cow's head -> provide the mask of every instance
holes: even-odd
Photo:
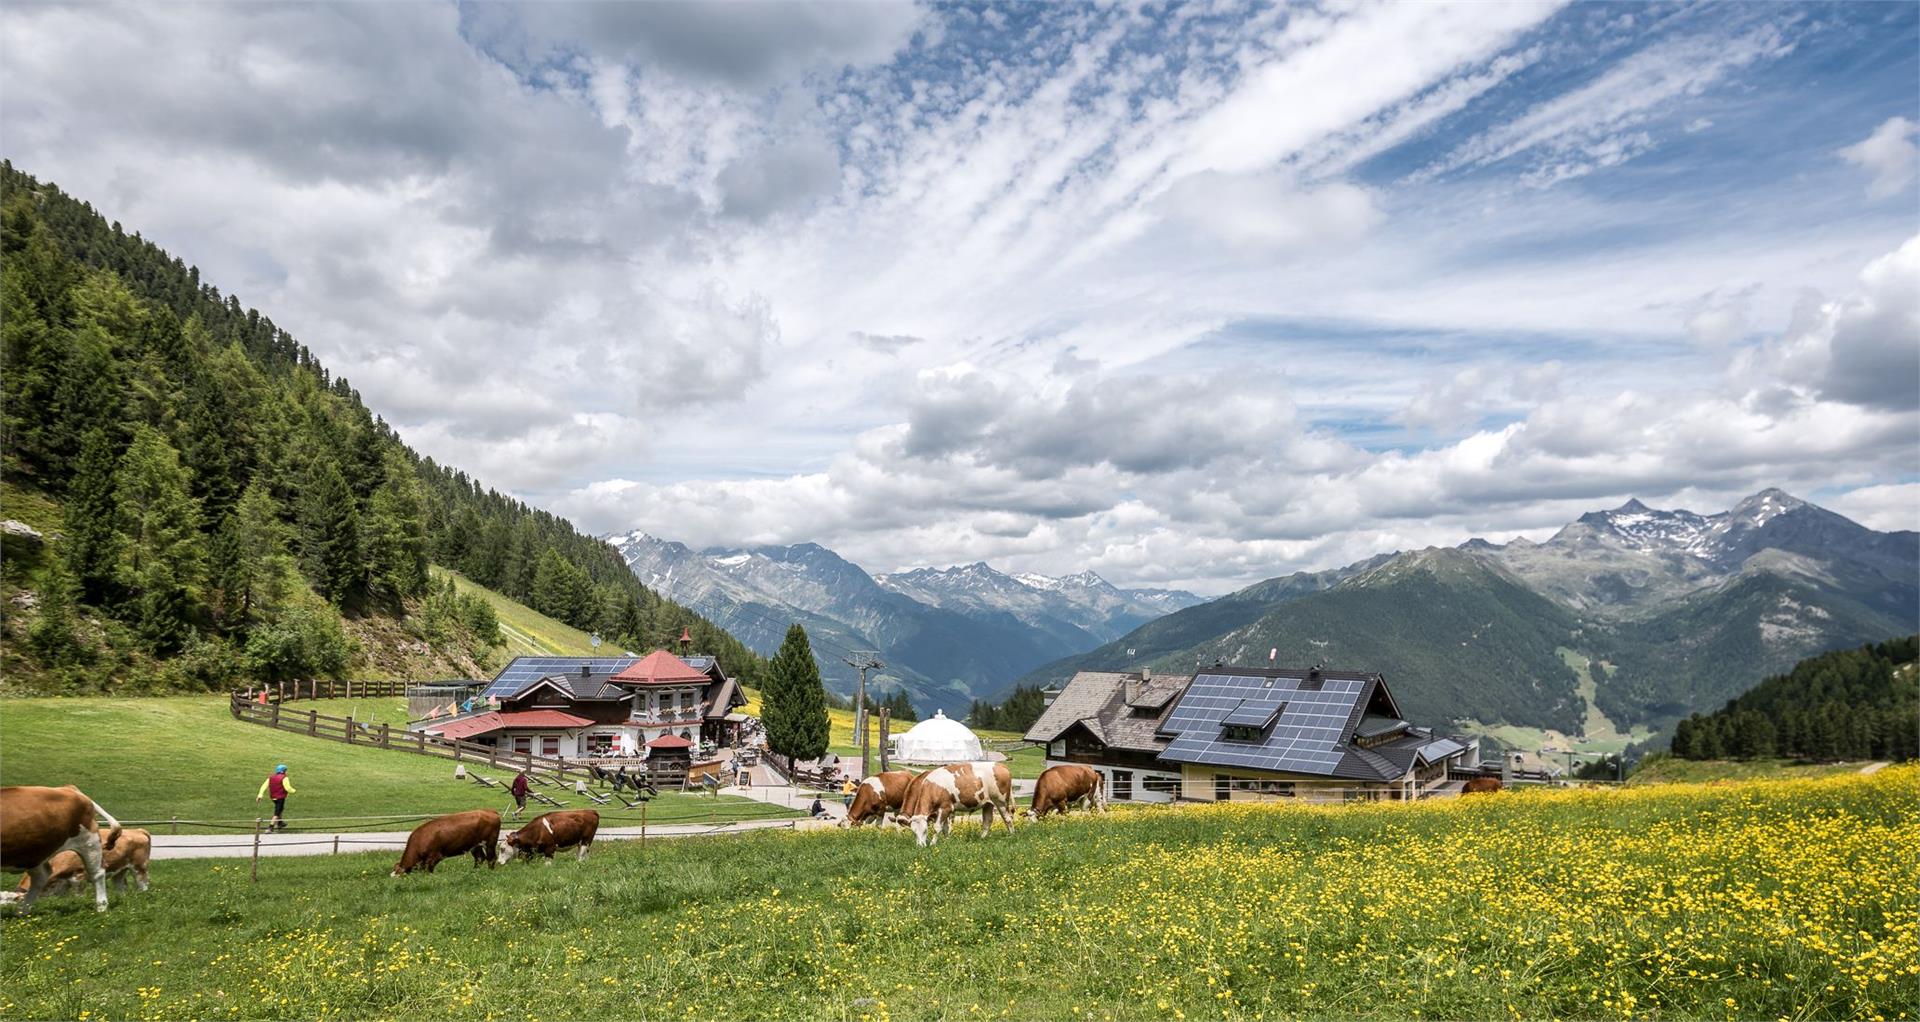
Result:
[[[918,815],[898,821],[911,829],[915,837],[917,847],[925,847],[937,840],[937,831],[931,826],[930,817],[923,815]]]
[[[517,830],[507,832],[502,836],[497,848],[497,863],[506,864],[517,856],[527,854],[527,850],[521,846],[518,836],[521,831]]]

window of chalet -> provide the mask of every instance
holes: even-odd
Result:
[[[1162,775],[1148,774],[1141,777],[1141,788],[1144,793],[1163,795],[1170,797],[1177,795],[1179,782],[1178,778]]]
[[[1230,799],[1233,785],[1232,778],[1223,774],[1215,774],[1214,779],[1214,799],[1224,801]]]
[[[590,734],[585,738],[587,756],[609,756],[613,755],[617,746],[617,736],[613,734]]]
[[[1112,774],[1111,794],[1113,799],[1131,801],[1133,797],[1133,775],[1131,771],[1121,770],[1115,770]]]
[[[513,748],[515,752],[526,753],[531,753],[533,747],[531,736],[516,736],[513,740]]]

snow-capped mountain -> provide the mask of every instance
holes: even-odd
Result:
[[[978,617],[1010,613],[1081,648],[1093,648],[1165,613],[1201,602],[1199,597],[1180,591],[1128,591],[1117,588],[1091,570],[1059,578],[1029,573],[1008,575],[981,563],[942,569],[922,568],[874,577],[878,584],[927,604]]]
[[[1588,710],[1598,709],[1619,728],[1643,724],[1657,731],[1693,711],[1712,708],[1811,654],[1911,633],[1920,615],[1920,533],[1875,531],[1771,488],[1716,514],[1650,508],[1638,500],[1583,515],[1544,542],[1471,540],[1459,546],[1388,554],[1334,571],[1286,576],[1156,619],[1104,646],[1042,667],[1021,680],[1028,684],[1058,683],[1079,670],[1185,669],[1217,657],[1237,663],[1326,661],[1383,673],[1394,679],[1394,693],[1414,719],[1469,718],[1565,729],[1581,727]]]
[[[850,691],[853,674],[841,658],[854,651],[877,650],[889,667],[878,675],[879,686],[906,686],[922,713],[938,708],[963,713],[972,697],[993,694],[1037,664],[1093,647],[1167,611],[1200,602],[1188,593],[1151,591],[1137,597],[1088,572],[1061,579],[1032,576],[1025,582],[981,564],[941,570],[923,569],[877,578],[818,544],[694,550],[679,543],[638,532],[609,538],[643,583],[721,623],[755,651],[770,655],[777,649],[788,626],[797,621],[806,627],[830,687]]]
[[[1614,509],[1587,513],[1543,543],[1471,544],[1542,592],[1581,610],[1603,614],[1633,614],[1728,580],[1737,575],[1761,571],[1818,578],[1875,607],[1893,611],[1911,603],[1915,568],[1913,533],[1878,533],[1775,488],[1748,497],[1727,511],[1710,515],[1650,508],[1636,498]]]

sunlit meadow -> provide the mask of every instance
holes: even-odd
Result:
[[[1920,767],[1861,777],[1612,791],[1519,792],[1447,802],[1322,808],[1243,806],[1128,811],[1037,825],[982,841],[969,829],[937,848],[917,851],[900,832],[786,834],[601,847],[587,864],[519,865],[490,872],[451,862],[434,875],[389,879],[385,854],[263,861],[257,886],[242,862],[157,863],[151,893],[118,898],[104,917],[72,897],[0,925],[0,1015],[10,1018],[771,1018],[870,1020],[941,1018],[1915,1018],[1920,996]]]

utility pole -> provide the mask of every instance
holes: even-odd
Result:
[[[855,721],[862,758],[861,779],[868,777],[870,760],[870,741],[867,724],[866,695],[867,672],[872,669],[881,669],[886,666],[878,657],[877,651],[857,651],[842,660],[860,673],[856,696]]]

